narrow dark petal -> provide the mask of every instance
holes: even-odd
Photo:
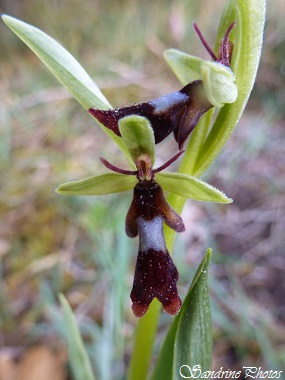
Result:
[[[100,161],[104,164],[104,166],[108,168],[108,169],[121,174],[128,175],[137,175],[137,170],[133,171],[121,169],[116,166],[112,164],[108,161],[102,157],[100,157]]]
[[[137,259],[134,281],[132,290],[130,295],[133,303],[132,307],[134,314],[138,317],[142,317],[147,310],[152,300],[156,297],[162,304],[164,309],[168,314],[173,315],[177,314],[181,306],[181,301],[178,295],[176,284],[178,277],[178,272],[167,250],[163,251],[157,251],[151,248],[146,251],[139,251]]]
[[[185,151],[186,150],[182,150],[180,151],[165,163],[159,167],[153,170],[153,173],[157,173],[163,170],[169,166],[179,158]]]
[[[233,48],[233,44],[230,40],[229,42],[229,35],[236,23],[234,21],[229,27],[223,39],[219,49],[219,56],[217,62],[221,63],[226,66],[229,67],[230,67],[231,59]]]
[[[199,38],[203,45],[210,55],[215,62],[216,60],[217,62],[218,58],[213,51],[205,39],[202,33],[195,22],[193,24],[194,29],[196,32]]]
[[[218,56],[215,55],[215,54],[204,38],[196,23],[194,21],[193,26],[203,45],[206,49],[214,61],[222,64],[227,67],[230,67],[231,58],[233,49],[233,45],[229,39],[229,35],[236,23],[234,22],[230,25],[225,34],[219,48]]]

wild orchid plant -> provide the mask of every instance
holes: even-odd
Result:
[[[260,57],[265,16],[265,0],[228,0],[222,16],[217,37],[217,54],[209,47],[195,23],[194,28],[214,61],[207,61],[173,49],[165,51],[165,59],[184,86],[182,90],[165,95],[148,102],[113,110],[108,101],[78,62],[57,42],[36,28],[9,16],[3,16],[4,22],[30,47],[80,103],[86,109],[95,117],[103,129],[117,144],[130,163],[131,169],[120,169],[101,157],[102,162],[111,172],[81,180],[60,185],[56,191],[61,194],[100,195],[134,189],[133,198],[126,219],[126,231],[129,237],[139,236],[139,249],[132,292],[133,312],[139,318],[131,361],[129,369],[129,380],[147,379],[157,324],[160,311],[160,301],[165,311],[171,315],[176,315],[165,338],[151,376],[152,380],[186,378],[189,374],[181,370],[184,363],[190,367],[199,364],[201,372],[205,374],[210,369],[212,345],[211,320],[207,284],[207,275],[211,254],[209,249],[199,267],[184,302],[180,300],[176,286],[178,272],[168,252],[173,248],[174,232],[183,232],[185,227],[180,215],[186,198],[203,201],[228,203],[232,200],[217,189],[198,178],[208,167],[218,154],[230,135],[242,114],[253,85]],[[61,296],[68,333],[67,338],[71,361],[82,358],[78,365],[71,364],[76,379],[94,379],[90,364],[77,329],[73,315],[65,299]],[[180,151],[163,165],[155,169],[155,144],[162,142],[172,131]],[[183,153],[183,158],[178,172],[161,172]],[[192,135],[185,152],[181,149],[192,131]],[[215,106],[220,110],[211,126]],[[170,193],[167,201],[164,197],[163,190]],[[164,221],[170,228],[163,230]]]

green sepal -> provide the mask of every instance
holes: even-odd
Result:
[[[195,177],[181,173],[163,172],[156,174],[156,181],[160,184],[164,191],[173,193],[182,197],[190,198],[195,200],[208,202],[225,203],[231,203],[232,199],[227,197],[223,192],[207,183]]]
[[[137,178],[133,176],[115,173],[108,173],[99,175],[76,181],[64,183],[58,186],[55,191],[60,194],[65,195],[103,195],[125,191],[129,190],[133,188],[137,182]]]
[[[205,91],[209,101],[216,107],[220,108],[227,103],[232,103],[236,101],[238,93],[237,87],[235,83],[235,76],[231,69],[220,63],[203,60],[203,59],[187,54],[175,49],[169,49],[164,52],[164,56],[167,62],[181,83],[185,85],[192,81],[199,79],[203,81]]]
[[[155,161],[155,142],[154,133],[152,128],[148,120],[144,117],[136,115],[131,115],[120,119],[118,123],[120,132],[123,139],[125,143],[134,162],[135,162],[137,157],[141,154],[147,154],[151,159],[153,165]]]
[[[179,313],[175,318],[170,327],[160,350],[152,375],[151,380],[175,380],[181,377],[180,372],[185,376],[191,377],[188,368],[181,366],[186,365],[193,369],[193,367],[199,365],[201,373],[210,370],[212,349],[212,324],[207,283],[208,271],[212,252],[209,248],[197,271]],[[191,376],[194,378],[202,378],[196,372],[196,376]]]

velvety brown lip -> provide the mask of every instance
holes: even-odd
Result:
[[[178,272],[167,250],[163,251],[157,251],[149,248],[147,251],[143,252],[139,251],[137,259],[133,287],[130,295],[133,303],[132,307],[134,314],[138,317],[142,317],[148,309],[151,302],[155,297],[161,302],[164,309],[168,314],[173,315],[177,314],[181,306],[181,301],[178,295],[176,284],[178,277]]]

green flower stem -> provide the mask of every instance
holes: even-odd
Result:
[[[131,361],[129,368],[128,380],[143,380],[147,379],[148,374],[149,370],[149,365],[151,361],[153,352],[153,347],[156,335],[156,331],[160,313],[161,308],[161,304],[155,298],[149,308],[147,312],[139,321],[136,330],[134,345]]]
[[[237,77],[238,97],[236,103],[225,105],[220,111],[210,133],[206,135],[210,124],[211,115],[206,117],[206,120],[202,121],[192,136],[179,170],[180,172],[196,176],[202,175],[219,153],[229,137],[238,121],[243,111],[253,86],[260,58],[265,18],[265,0],[229,0],[224,10],[221,21],[217,40],[217,44],[225,31],[232,21],[237,20],[235,44],[232,65],[233,70]],[[153,302],[146,316],[138,321],[134,350],[130,365],[129,380],[146,380],[149,368],[154,341],[154,337],[159,317],[160,307]],[[170,194],[168,199],[173,208],[181,214],[186,199],[176,195]],[[171,228],[165,227],[165,236],[168,249],[172,251],[175,236],[175,232]]]

